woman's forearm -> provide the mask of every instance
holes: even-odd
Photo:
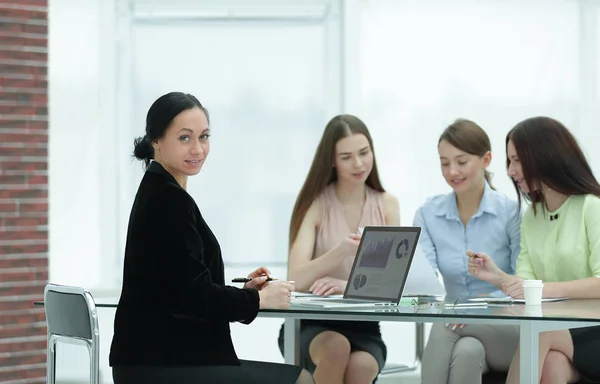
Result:
[[[509,283],[512,279],[517,278],[516,276],[508,274],[500,269],[500,272],[496,277],[489,281],[490,283],[500,290],[503,290],[504,286]]]
[[[317,280],[323,277],[330,275],[334,270],[338,268],[346,256],[343,256],[336,247],[321,256],[299,266],[291,267],[288,274],[288,279],[295,282],[296,291],[308,291],[312,284]]]
[[[577,280],[562,282],[550,282],[544,283],[543,294],[543,298],[554,298],[567,297],[573,299],[596,299],[600,298],[600,279],[595,277],[586,278]]]

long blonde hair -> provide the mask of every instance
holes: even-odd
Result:
[[[289,247],[291,248],[297,236],[303,220],[310,206],[329,184],[336,181],[338,177],[336,169],[333,165],[335,158],[335,148],[338,141],[346,137],[356,134],[363,134],[367,139],[373,153],[373,167],[365,183],[373,189],[381,192],[385,192],[379,177],[372,138],[365,123],[356,116],[345,114],[336,116],[330,120],[326,126],[312,162],[309,172],[296,200],[291,217],[289,237]]]

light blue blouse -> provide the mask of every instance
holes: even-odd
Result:
[[[464,298],[487,294],[505,296],[490,283],[477,279],[468,273],[468,258],[466,254],[467,249],[488,254],[504,272],[515,275],[517,257],[520,250],[520,234],[521,214],[518,210],[519,203],[492,189],[486,181],[483,197],[478,211],[471,218],[465,227],[461,221],[454,192],[429,198],[417,211],[414,220],[414,225],[423,228],[419,242],[420,247],[433,267],[441,273],[448,296]]]

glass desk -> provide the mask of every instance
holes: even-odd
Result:
[[[296,306],[283,310],[263,310],[259,312],[258,317],[285,319],[285,347],[284,354],[286,363],[299,365],[299,350],[300,320],[306,319],[362,321],[403,322],[418,323],[416,322],[476,324],[515,325],[520,327],[521,368],[520,383],[538,383],[538,344],[539,332],[600,325],[600,299],[589,300],[568,300],[553,302],[544,302],[541,307],[531,308],[521,304],[490,304],[486,307],[467,307],[455,306],[441,307],[425,304],[410,304],[392,307],[332,309],[312,308]],[[97,308],[116,308],[119,298],[95,298]],[[43,302],[36,302],[35,305],[43,305]],[[393,343],[392,339],[386,342]]]

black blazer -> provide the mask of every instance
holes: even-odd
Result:
[[[116,312],[113,337],[109,360],[110,366],[149,365],[239,365],[231,339],[229,322],[238,321],[249,323],[256,317],[259,309],[259,295],[256,289],[240,289],[224,285],[224,266],[218,242],[201,215],[193,199],[159,163],[152,161],[141,182],[131,211],[126,242],[122,291]]]

